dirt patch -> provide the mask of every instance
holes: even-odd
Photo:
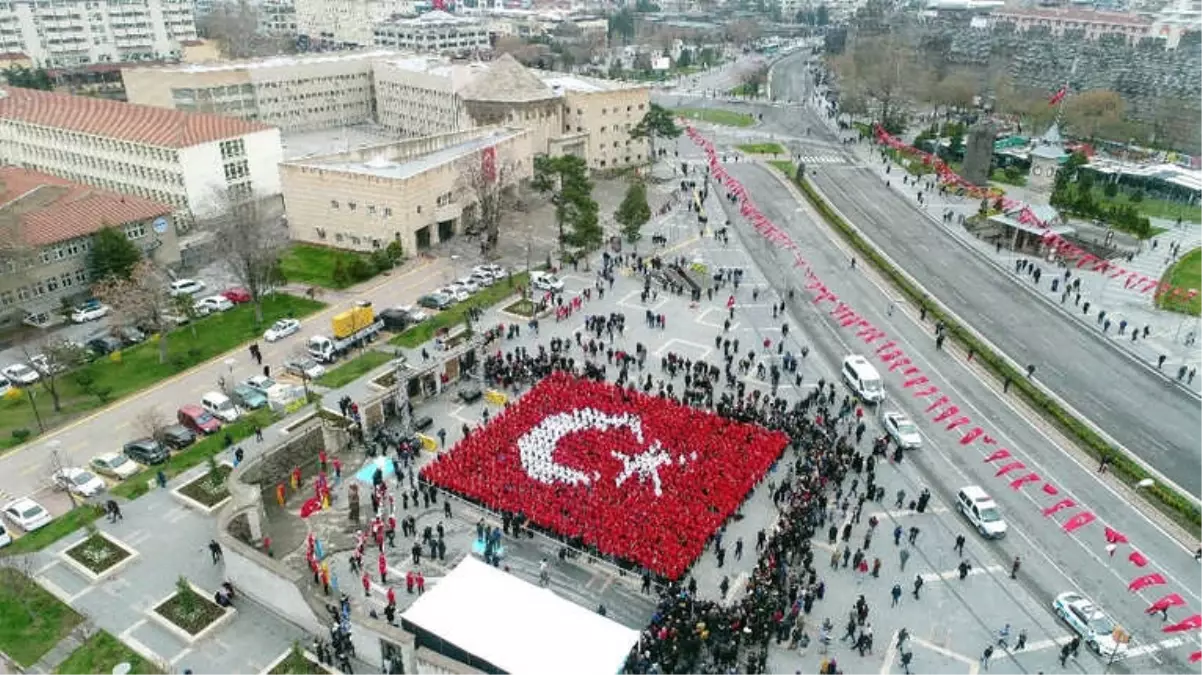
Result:
[[[215,472],[209,472],[180,487],[177,491],[209,508],[215,506],[230,497],[226,483],[227,479],[233,469],[225,465],[219,465]]]

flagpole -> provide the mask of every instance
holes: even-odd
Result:
[[[1063,116],[1064,112],[1064,106],[1068,95],[1071,78],[1075,74],[1079,60],[1079,56],[1075,56],[1069,74],[1063,83],[1061,91],[1063,94],[1058,102],[1055,120],[1055,124],[1058,130],[1062,127]]]

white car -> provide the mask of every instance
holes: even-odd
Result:
[[[22,498],[11,501],[4,506],[4,516],[10,521],[26,532],[31,532],[45,526],[53,519],[49,512],[36,502],[28,498]]]
[[[184,278],[172,282],[169,287],[170,294],[174,296],[193,295],[204,290],[206,286],[204,283],[196,279]]]
[[[53,478],[57,486],[85,498],[90,498],[104,491],[108,487],[103,479],[90,471],[75,467],[65,467],[54,473]]]
[[[498,279],[488,272],[480,269],[474,269],[469,278],[479,286],[482,287],[492,286]]]
[[[141,467],[135,462],[118,452],[106,452],[92,458],[90,462],[91,469],[99,474],[111,477],[118,480],[125,480],[138,473]]]
[[[451,285],[460,288],[469,294],[474,294],[480,290],[480,285],[475,281],[469,277],[464,277],[452,283]]]
[[[75,308],[71,316],[71,320],[75,323],[84,323],[102,318],[108,314],[110,309],[107,305],[96,303],[92,303]]]
[[[492,276],[493,279],[499,281],[507,275],[507,270],[503,266],[496,264],[483,264],[473,268],[473,273],[482,272]]]
[[[298,332],[301,325],[299,321],[295,319],[282,319],[275,322],[264,334],[264,340],[268,342],[274,342],[294,334]]]
[[[282,398],[288,393],[289,389],[286,385],[280,384],[269,377],[261,375],[255,375],[244,381],[244,384],[258,391],[268,398]]]
[[[28,386],[37,382],[40,378],[40,374],[34,369],[24,364],[12,364],[0,370],[1,373],[12,383],[18,386]]]
[[[436,293],[440,293],[451,298],[456,302],[462,302],[467,301],[471,296],[461,288],[455,285],[450,285],[436,290]]]
[[[6,377],[0,375],[0,396],[5,396],[12,388],[11,384]]]
[[[564,288],[564,282],[553,275],[549,273],[537,271],[530,272],[530,279],[531,285],[534,289],[542,291],[561,292]]]
[[[194,304],[194,309],[199,313],[203,315],[207,315],[215,311],[223,312],[234,308],[235,305],[228,299],[221,295],[207,296]]]
[[[285,361],[284,366],[285,372],[302,378],[303,379],[314,380],[323,376],[326,372],[325,367],[315,361],[314,359],[305,357],[297,357]]]
[[[30,365],[41,374],[57,374],[63,372],[67,369],[67,365],[52,360],[47,355],[38,353],[30,357]],[[81,355],[83,351],[83,347],[79,345],[78,350]]]
[[[883,424],[887,433],[899,447],[909,449],[915,449],[921,447],[922,439],[917,426],[902,413],[894,411],[884,412],[883,419]]]
[[[429,318],[429,314],[419,307],[412,305],[400,305],[396,307],[396,309],[406,314],[412,323],[419,323]]]
[[[1057,596],[1052,603],[1052,607],[1057,616],[1066,622],[1082,639],[1091,650],[1103,657],[1114,655],[1118,658],[1124,656],[1127,649],[1126,643],[1116,641],[1113,634],[1118,625],[1102,610],[1090,600],[1075,592],[1066,592]]]

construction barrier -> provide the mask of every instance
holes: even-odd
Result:
[[[502,406],[508,401],[507,397],[504,393],[494,390],[487,390],[484,395],[486,402],[496,405]]]

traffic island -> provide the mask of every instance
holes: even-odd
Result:
[[[275,659],[266,669],[260,671],[260,675],[299,675],[332,674],[339,672],[320,663],[315,655],[307,650],[300,649],[299,646],[295,646]]]
[[[209,471],[194,479],[172,490],[172,494],[187,507],[200,511],[206,514],[211,514],[222,506],[231,498],[226,483],[228,477],[233,469],[227,464],[220,464],[211,467]]]
[[[70,567],[94,583],[104,578],[112,576],[135,560],[139,555],[137,551],[121,542],[117,539],[99,530],[93,530],[80,542],[62,551],[59,555]]]
[[[196,643],[233,619],[236,613],[233,607],[221,607],[211,600],[212,594],[194,585],[184,577],[180,577],[174,592],[153,606],[148,615],[151,619],[189,644]]]

